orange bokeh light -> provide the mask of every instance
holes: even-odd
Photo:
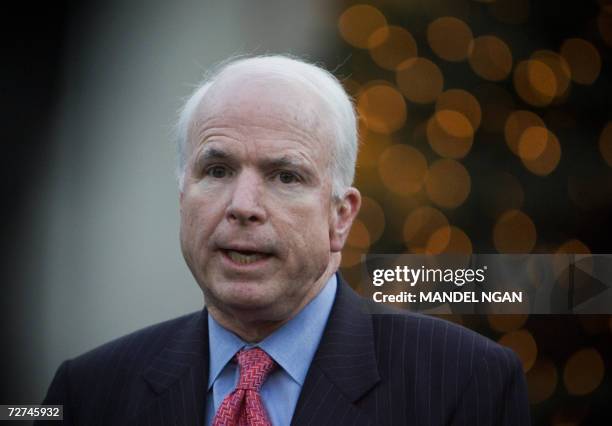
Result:
[[[534,404],[542,402],[548,399],[554,392],[557,386],[558,378],[557,368],[553,362],[549,360],[538,359],[526,375],[528,388],[528,395],[530,403]]]
[[[403,236],[407,246],[412,253],[424,253],[430,237],[436,230],[448,226],[448,221],[445,215],[435,208],[428,206],[423,206],[414,210],[406,217],[403,228]]]
[[[370,245],[370,234],[367,228],[363,222],[357,217],[353,222],[351,229],[346,242],[349,246],[360,249],[367,249]]]
[[[360,210],[357,218],[367,227],[369,234],[370,244],[374,243],[381,237],[385,227],[385,216],[382,208],[376,200],[364,195],[362,199]]]
[[[523,110],[511,112],[505,123],[504,130],[505,139],[508,146],[515,155],[519,155],[519,142],[521,137],[526,130],[531,127],[545,127],[544,121],[537,115],[531,111]]]
[[[471,123],[462,113],[451,110],[440,110],[435,113],[433,117],[428,120],[426,132],[428,141],[434,151],[444,157],[457,159],[462,158],[468,153],[472,145],[474,133]]]
[[[513,209],[502,213],[497,220],[493,230],[493,240],[496,250],[500,253],[515,254],[526,253],[530,253],[535,245],[536,239],[536,229],[534,224],[530,218],[520,210]]]
[[[438,66],[428,59],[422,58],[414,58],[403,62],[397,69],[396,78],[397,84],[400,90],[408,100],[417,103],[425,104],[434,102],[443,90],[443,76]]]
[[[574,395],[585,395],[591,393],[601,384],[604,376],[605,368],[602,357],[596,349],[592,348],[585,348],[574,353],[565,364],[563,376],[565,386],[569,394]]]
[[[612,121],[607,123],[607,124],[602,131],[599,138],[599,149],[602,156],[605,162],[612,168]]]
[[[470,45],[468,60],[474,72],[485,80],[498,81],[505,79],[509,74],[512,68],[512,55],[509,46],[499,38],[491,35],[475,38]]]
[[[536,342],[530,332],[524,329],[510,332],[501,337],[498,342],[503,346],[509,347],[517,353],[522,362],[524,372],[528,372],[532,367],[536,360],[538,351]]]
[[[425,253],[434,255],[443,253],[452,254],[472,254],[472,243],[468,236],[460,229],[454,226],[445,226],[433,232],[428,241],[425,249]]]
[[[350,7],[343,12],[338,21],[338,27],[341,35],[345,41],[355,47],[364,49],[368,48],[368,38],[378,29],[386,27],[387,21],[383,14],[375,7],[368,5],[361,4]]]
[[[428,197],[437,205],[446,208],[455,208],[462,204],[467,198],[470,192],[471,186],[471,179],[469,174],[463,165],[456,161],[451,159],[441,159],[436,161],[432,164],[427,172],[425,179],[425,186]]]
[[[571,76],[571,71],[568,63],[561,55],[549,50],[538,50],[531,55],[531,59],[535,60],[547,66],[551,70],[554,75],[555,81],[555,93],[552,95],[557,99],[565,96],[570,86]],[[552,83],[543,82],[541,85],[536,82],[535,85],[536,90],[546,93],[552,87]],[[536,80],[537,76],[531,77]]]
[[[395,144],[387,148],[380,157],[379,166],[379,174],[384,185],[393,192],[399,195],[405,196],[413,194],[419,191],[422,187],[427,170],[427,162],[423,154],[414,147],[402,144]]]
[[[521,160],[524,166],[532,173],[541,176],[545,176],[551,173],[556,169],[561,157],[561,146],[556,136],[551,131],[547,130],[547,137],[544,148],[538,156],[534,158],[529,158],[521,156]],[[528,145],[531,143],[537,148],[528,150],[530,154],[536,152],[543,142],[530,143],[524,143],[525,138],[522,136],[518,146],[524,145]],[[522,134],[529,137],[533,136],[537,137],[541,132],[532,132],[530,127]]]
[[[357,109],[361,118],[369,129],[381,134],[390,134],[400,129],[405,123],[407,114],[405,101],[403,97],[394,87],[387,83],[374,83],[360,92],[357,101]]]
[[[534,106],[542,107],[550,104],[554,98],[557,92],[557,86],[555,74],[550,67],[543,62],[538,60],[527,60],[519,62],[514,71],[514,82],[515,90],[524,101]]]
[[[571,77],[574,82],[585,85],[591,84],[598,78],[601,68],[601,58],[597,49],[589,42],[585,40],[577,38],[571,38],[564,41],[560,50],[561,56],[568,62],[571,72]]]
[[[518,154],[521,159],[524,159],[529,161],[537,159],[543,153],[546,148],[548,137],[548,131],[545,127],[534,126],[528,128],[524,131],[519,139],[518,148]]]
[[[458,18],[446,16],[437,19],[430,23],[427,29],[427,38],[430,46],[435,53],[441,58],[446,60],[455,62],[465,60],[468,54],[470,44],[473,39],[472,31],[467,24]]]
[[[395,71],[405,61],[417,56],[417,45],[413,36],[404,28],[396,26],[381,27],[373,33],[369,38],[368,42],[370,54],[375,63],[381,67],[388,70]]]

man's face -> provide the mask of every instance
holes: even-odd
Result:
[[[187,263],[203,291],[209,308],[218,309],[230,315],[252,311],[254,318],[263,316],[266,320],[282,320],[291,315],[313,296],[329,275],[333,253],[341,249],[335,241],[337,222],[331,195],[331,181],[329,171],[331,132],[320,118],[319,105],[311,95],[290,85],[265,81],[244,85],[245,79],[228,77],[216,83],[196,113],[190,135],[190,152],[181,199],[181,246]]]

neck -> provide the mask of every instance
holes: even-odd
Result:
[[[260,342],[294,317],[313,299],[315,298],[338,268],[340,261],[340,256],[333,254],[327,267],[321,276],[311,285],[309,290],[295,306],[289,311],[274,315],[268,312],[238,310],[219,306],[207,297],[208,300],[206,304],[208,312],[220,325],[237,335],[246,342],[253,343]]]

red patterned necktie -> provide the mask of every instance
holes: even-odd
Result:
[[[259,391],[263,383],[276,364],[266,352],[259,348],[241,349],[235,356],[239,367],[240,375],[238,383],[235,389],[225,397],[216,413],[212,423],[213,426],[267,426],[271,425],[261,399]]]

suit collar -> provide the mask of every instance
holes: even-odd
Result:
[[[330,379],[345,395],[352,402],[357,400],[375,385],[380,379],[374,343],[374,335],[371,317],[367,311],[365,300],[358,296],[338,274],[338,285],[336,300],[318,350],[313,360]]]
[[[338,273],[338,284],[336,298],[323,336],[310,368],[294,413],[292,425],[313,424],[369,424],[371,420],[354,404],[379,383],[381,379],[379,374],[374,343],[374,334],[371,316],[367,311],[367,304],[343,280]]]
[[[380,381],[375,351],[373,326],[364,301],[343,280],[339,274],[335,301],[320,343],[307,374],[292,420],[292,425],[313,424],[371,424],[370,419],[354,404]],[[187,324],[170,342],[151,363],[144,373],[144,378],[157,396],[139,416],[137,424],[158,425],[167,421],[174,424],[203,424],[209,361],[209,350],[207,312],[204,310],[191,318]]]
[[[144,373],[144,378],[149,384],[154,392],[159,394],[183,377],[185,373],[193,369],[197,369],[199,374],[203,374],[201,378],[208,377],[208,356],[207,315],[205,309],[193,315],[185,326],[172,338],[168,344],[153,360]]]
[[[135,413],[135,417],[125,424],[136,425],[159,426],[167,424],[185,425],[204,424],[206,390],[205,385],[209,367],[209,344],[207,332],[207,314],[205,309],[187,318],[186,323],[172,336],[167,337],[168,343],[165,347],[152,361],[143,373],[143,377],[152,391],[149,397],[142,401],[141,410]]]

